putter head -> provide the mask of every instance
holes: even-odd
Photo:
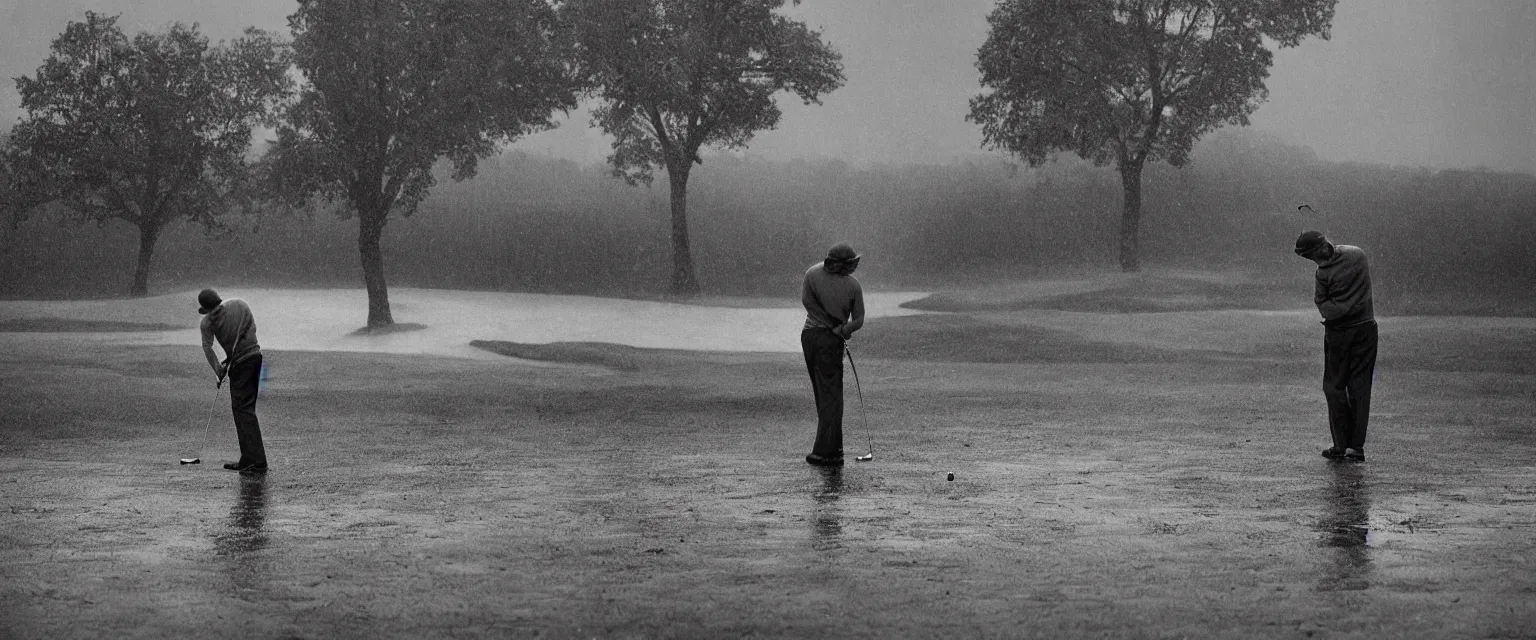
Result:
[[[200,458],[184,458],[179,460],[180,464],[184,465],[189,464],[200,464]]]
[[[873,460],[873,452],[865,455],[856,457],[855,460],[859,462],[865,462]]]

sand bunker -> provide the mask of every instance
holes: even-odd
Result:
[[[783,300],[763,300],[763,308],[723,307],[583,296],[397,288],[389,290],[395,322],[425,325],[413,331],[378,333],[357,332],[366,319],[367,299],[364,290],[222,289],[223,296],[249,301],[257,317],[259,339],[264,348],[275,350],[369,352],[435,355],[494,360],[504,357],[470,346],[471,340],[492,340],[531,344],[598,342],[640,347],[713,351],[798,352],[803,310],[785,305]],[[52,335],[27,334],[34,338],[123,345],[199,345],[194,291],[138,299],[74,301],[0,301],[0,322],[30,323],[42,319],[183,326],[183,330]],[[898,306],[926,295],[918,292],[866,293],[867,317],[876,318],[924,313]]]

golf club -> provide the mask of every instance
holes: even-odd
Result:
[[[211,423],[216,410],[220,395],[218,392],[222,385],[222,379],[216,386],[216,391],[213,397],[205,424],[205,433],[204,437],[200,442],[199,450],[207,445],[209,435],[211,431]],[[183,465],[190,464],[200,464],[200,457],[193,457],[191,458],[180,458],[179,463]]]
[[[859,462],[873,461],[872,435],[867,428],[867,414],[862,395],[861,385],[853,357],[845,342],[845,351],[856,382],[856,389],[860,405],[861,426],[866,433],[869,445],[869,453],[865,455],[856,457],[855,460]]]
[[[224,377],[221,376],[216,383],[216,390],[214,396],[214,401],[210,404],[210,408],[207,419],[205,423],[205,434],[200,443],[199,450],[207,445],[209,435],[211,432],[211,423],[217,407],[217,401],[220,395],[218,392],[222,387]],[[200,457],[180,458],[178,463],[182,465],[193,464],[200,464]],[[234,352],[233,347],[228,353],[226,360],[232,360]],[[238,347],[240,335],[238,333],[233,346]],[[243,333],[244,329],[240,332]]]

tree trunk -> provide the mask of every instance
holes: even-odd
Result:
[[[1140,267],[1138,242],[1141,202],[1141,176],[1143,165],[1139,163],[1124,162],[1119,165],[1123,188],[1123,206],[1119,261],[1123,272],[1138,272]]]
[[[358,244],[368,297],[368,306],[367,327],[372,328],[386,327],[393,324],[383,267],[380,240],[385,225],[387,212],[372,212],[358,211],[360,227]]]
[[[158,225],[146,225],[140,225],[140,244],[134,280],[129,293],[130,297],[143,297],[148,295],[148,276],[152,261],[154,249],[160,229]]]
[[[678,161],[682,168],[668,166],[672,224],[671,236],[673,248],[673,271],[671,281],[671,290],[674,295],[696,295],[699,291],[699,287],[694,271],[691,255],[687,225],[686,205],[687,193],[687,182],[691,166],[685,161]]]

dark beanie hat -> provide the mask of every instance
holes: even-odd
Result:
[[[1326,238],[1321,232],[1313,230],[1308,230],[1300,234],[1296,241],[1294,250],[1296,254],[1304,257],[1316,251],[1329,244]]]
[[[206,314],[222,303],[222,300],[217,292],[212,289],[204,289],[199,293],[198,298],[199,307],[198,314]]]
[[[844,243],[840,243],[832,247],[829,251],[826,259],[843,262],[855,262],[863,257],[856,253],[850,245]]]

